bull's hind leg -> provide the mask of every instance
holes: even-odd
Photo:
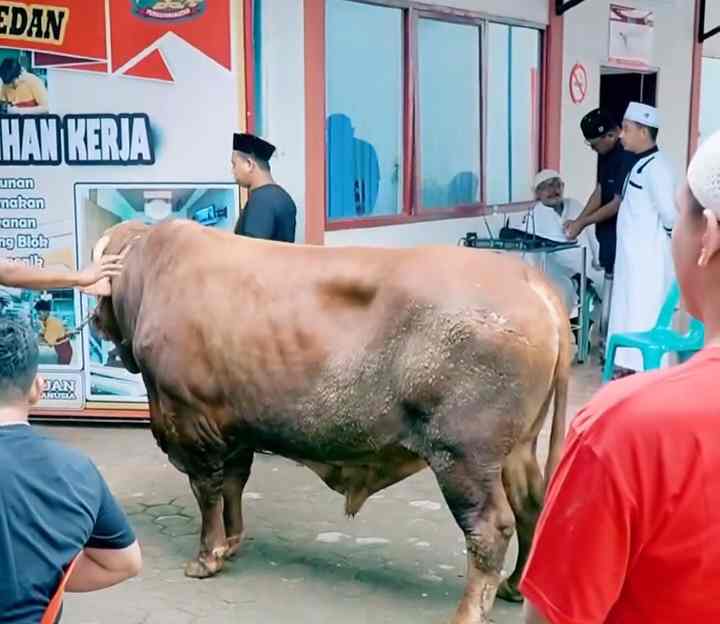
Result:
[[[497,596],[509,602],[522,602],[523,598],[518,588],[531,548],[535,530],[542,506],[544,481],[531,444],[524,444],[517,448],[508,456],[503,469],[503,478],[505,489],[516,518],[518,542],[518,556],[515,568],[511,576],[500,585]]]
[[[196,559],[187,563],[185,570],[186,576],[194,578],[206,578],[214,575],[222,569],[225,555],[228,549],[223,516],[223,471],[220,469],[200,477],[196,476],[190,476],[190,484],[201,511],[202,519],[200,550]]]
[[[245,531],[242,510],[242,497],[245,486],[250,476],[254,453],[251,449],[243,449],[225,461],[224,470],[223,495],[223,511],[225,531],[227,538],[227,551],[224,558],[230,559],[238,552],[241,546]]]
[[[488,624],[500,578],[501,571],[510,538],[514,531],[514,515],[506,497],[501,478],[501,460],[487,462],[477,456],[477,449],[467,448],[466,452],[444,461],[442,466],[430,461],[450,510],[465,536],[467,552],[467,581],[463,597],[451,624]]]

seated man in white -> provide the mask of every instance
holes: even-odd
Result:
[[[521,219],[515,227],[544,238],[560,242],[576,242],[567,238],[564,229],[564,222],[577,218],[583,210],[583,206],[576,200],[564,197],[564,183],[559,173],[553,170],[543,170],[536,175],[533,184],[533,188],[537,202]],[[582,249],[574,249],[547,254],[546,263],[546,272],[556,285],[571,318],[577,317],[579,302],[578,289],[572,277],[578,280],[582,270]],[[599,289],[602,283],[603,275],[599,265],[599,245],[595,236],[594,225],[584,230],[577,240],[580,246],[587,248],[587,276]],[[525,257],[537,263],[543,263],[543,256],[539,254],[529,254]]]

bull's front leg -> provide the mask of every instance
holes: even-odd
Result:
[[[213,576],[222,569],[225,556],[228,548],[223,517],[223,470],[218,470],[203,476],[190,476],[190,484],[199,506],[202,518],[201,539],[199,554],[196,559],[187,563],[185,570],[185,575],[193,578],[207,578]]]
[[[245,486],[250,476],[254,453],[252,449],[242,449],[226,461],[224,466],[223,499],[224,503],[223,510],[225,531],[227,539],[227,550],[224,557],[230,559],[239,551],[244,537],[245,531],[242,509],[242,497]]]

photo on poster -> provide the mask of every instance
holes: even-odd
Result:
[[[238,188],[235,184],[219,183],[192,184],[184,183],[106,183],[77,183],[75,187],[75,205],[78,227],[78,257],[82,266],[89,263],[92,248],[107,229],[125,221],[135,220],[153,224],[170,219],[191,219],[205,226],[233,231],[238,215]],[[95,328],[88,324],[83,332],[86,358],[86,397],[88,401],[134,403],[147,402],[147,393],[140,375],[134,375],[125,369],[113,344],[99,335]],[[83,296],[83,309],[86,314],[91,313],[97,303],[94,297]]]
[[[74,271],[76,267],[75,215],[72,211],[61,212],[48,206],[47,199],[38,189],[36,178],[0,178],[0,257],[32,267],[43,268],[59,272]],[[0,313],[29,323],[37,331],[41,370],[81,370],[83,366],[82,338],[76,327],[81,321],[79,294],[72,288],[37,291],[0,286]]]
[[[49,112],[49,100],[47,70],[32,66],[32,51],[0,48],[0,115],[33,114],[44,114]]]
[[[83,352],[80,331],[76,328],[80,317],[79,301],[72,289],[55,289],[47,291],[34,291],[5,287],[0,287],[0,315],[6,318],[14,318],[30,324],[38,337],[40,370],[61,370],[70,369],[81,370],[83,362]],[[67,266],[54,266],[46,264],[47,268],[67,268]]]

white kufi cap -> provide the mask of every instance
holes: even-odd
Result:
[[[628,107],[624,117],[624,119],[632,121],[642,125],[654,128],[660,128],[658,110],[651,106],[635,102],[631,102]]]
[[[556,171],[551,169],[545,169],[536,174],[533,183],[533,190],[537,190],[540,185],[550,180],[557,179],[562,179],[560,174]]]
[[[703,142],[697,150],[689,166],[687,175],[688,185],[694,196],[703,208],[710,210],[720,219],[720,132],[716,132]]]

